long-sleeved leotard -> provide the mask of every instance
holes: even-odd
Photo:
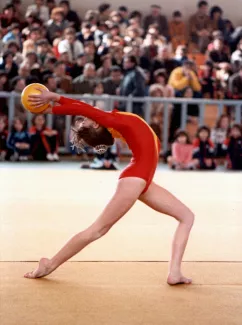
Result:
[[[107,128],[111,128],[119,132],[125,140],[127,144],[132,152],[133,156],[130,163],[121,173],[119,178],[132,177],[138,177],[143,179],[147,182],[146,187],[143,193],[147,190],[153,178],[157,165],[159,157],[160,145],[159,140],[153,131],[145,121],[138,116],[134,114],[122,112],[115,110],[111,112],[106,112],[93,107],[91,105],[75,100],[63,97],[61,97],[59,102],[60,106],[53,106],[53,114],[62,115],[75,115],[84,116],[93,120],[102,126]]]

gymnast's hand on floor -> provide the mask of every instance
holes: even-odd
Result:
[[[46,258],[42,258],[40,261],[38,266],[34,271],[26,273],[24,276],[25,278],[34,279],[44,277],[48,275],[54,271],[54,268],[53,268],[50,260]]]

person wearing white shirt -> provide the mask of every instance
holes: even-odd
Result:
[[[64,35],[65,39],[61,41],[60,42],[58,45],[58,50],[59,54],[65,53],[66,52],[68,53],[70,62],[72,62],[76,60],[79,55],[84,53],[84,48],[81,42],[77,40],[76,41],[76,36],[75,29],[73,28],[68,28],[64,31]]]

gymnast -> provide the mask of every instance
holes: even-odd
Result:
[[[37,268],[33,271],[25,274],[25,277],[32,279],[47,276],[72,257],[78,253],[88,245],[105,235],[117,221],[125,215],[138,200],[157,211],[175,218],[179,223],[175,233],[172,245],[172,251],[167,280],[168,285],[185,284],[190,284],[192,280],[183,276],[181,269],[182,260],[189,236],[194,220],[194,215],[191,210],[165,189],[153,182],[153,178],[159,158],[160,144],[158,139],[152,130],[145,121],[135,114],[128,113],[115,110],[111,112],[106,112],[85,103],[67,98],[39,88],[40,94],[34,95],[29,95],[28,99],[33,107],[40,107],[45,104],[50,103],[49,107],[43,112],[48,114],[83,116],[85,118],[77,121],[73,130],[73,137],[72,141],[75,146],[81,148],[88,145],[94,148],[98,152],[104,152],[109,146],[113,145],[115,137],[119,137],[124,139],[132,152],[133,156],[128,166],[121,172],[115,193],[105,208],[93,224],[83,231],[79,232],[71,238],[55,256],[50,259],[44,258],[41,259]]]

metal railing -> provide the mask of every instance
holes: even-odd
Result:
[[[68,97],[84,101],[88,103],[93,103],[93,101],[101,101],[105,103],[105,110],[110,111],[113,109],[116,102],[126,102],[126,112],[132,112],[133,103],[143,103],[144,105],[143,111],[146,122],[150,124],[151,114],[151,107],[152,103],[164,103],[162,133],[162,146],[164,151],[168,150],[169,127],[169,105],[180,104],[181,106],[181,122],[180,120],[181,129],[185,129],[186,127],[188,115],[187,113],[189,104],[194,104],[198,106],[199,110],[198,122],[199,126],[204,124],[205,109],[207,105],[212,105],[211,109],[214,109],[214,106],[217,106],[217,119],[223,112],[225,107],[234,107],[235,117],[235,122],[241,124],[242,106],[242,100],[221,100],[199,99],[175,98],[139,97],[135,98],[131,96],[125,97],[104,95],[100,96],[92,95],[76,95],[64,94]],[[15,107],[15,98],[20,98],[20,94],[13,92],[0,92],[0,98],[8,98],[8,108],[9,126],[11,126],[11,122],[14,117]],[[65,148],[62,148],[62,152],[70,152],[69,140],[69,136],[71,125],[71,116],[65,116]],[[47,126],[52,128],[53,122],[53,115],[47,115]],[[28,112],[27,117],[28,126],[31,125],[32,114]]]

